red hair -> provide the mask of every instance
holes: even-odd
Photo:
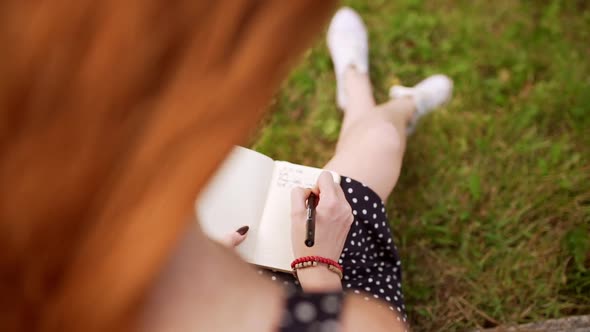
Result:
[[[4,45],[0,65],[0,254],[0,325],[6,330],[59,330],[108,331],[131,328],[135,310],[187,222],[197,192],[233,144],[239,143],[256,124],[266,104],[296,55],[301,52],[331,13],[334,2],[309,0],[287,1],[237,0],[217,1],[158,1],[154,0],[104,1],[8,1],[0,3],[0,45]]]

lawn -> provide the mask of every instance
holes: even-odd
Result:
[[[424,120],[409,141],[401,178],[387,205],[393,232],[398,243],[404,266],[404,290],[414,331],[462,331],[479,326],[485,327],[590,313],[590,1],[527,1],[378,0],[374,1],[345,1],[362,15],[370,31],[370,70],[377,101],[386,101],[388,87],[394,82],[412,85],[427,75],[442,72],[455,80],[454,100],[443,109]],[[320,167],[331,157],[337,139],[342,116],[334,104],[335,87],[330,58],[322,35],[301,60],[272,101],[269,114],[251,140],[251,147],[274,158]]]

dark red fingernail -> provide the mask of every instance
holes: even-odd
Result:
[[[244,227],[240,227],[236,232],[240,234],[241,235],[243,235],[247,233],[249,229],[249,226],[242,226]]]

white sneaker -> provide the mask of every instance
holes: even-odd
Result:
[[[349,66],[354,66],[360,73],[368,73],[368,41],[366,28],[360,16],[353,10],[347,7],[343,7],[337,11],[330,24],[327,35],[327,42],[334,66],[337,83],[337,102],[339,107],[344,110],[346,106],[347,98],[343,78],[345,71]]]
[[[441,74],[428,77],[413,87],[406,87],[397,85],[390,88],[389,94],[392,99],[407,97],[413,97],[416,107],[416,111],[408,126],[407,135],[411,134],[414,130],[420,118],[434,110],[450,100],[451,98],[453,87],[453,83],[450,78]]]

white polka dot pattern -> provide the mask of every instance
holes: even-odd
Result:
[[[280,332],[298,332],[302,331],[317,332],[336,332],[341,331],[339,320],[341,311],[341,305],[343,300],[343,296],[342,292],[334,293],[305,293],[300,291],[287,298],[286,305],[280,325]]]
[[[321,307],[324,312],[331,314],[335,314],[340,311],[340,299],[337,297],[333,295],[329,295],[325,297],[324,297],[321,302]]]
[[[294,315],[296,319],[300,322],[304,323],[308,323],[312,321],[316,318],[316,314],[317,315],[315,306],[311,303],[310,302],[302,301],[295,306],[294,311]]]

